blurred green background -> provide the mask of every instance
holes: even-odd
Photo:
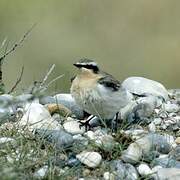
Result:
[[[164,84],[167,88],[176,88],[180,87],[179,73],[180,63],[180,0],[151,0],[147,1],[143,0],[113,0],[115,1],[105,0],[27,0],[0,0],[0,41],[7,37],[9,42],[9,46],[19,39],[27,29],[31,27],[33,23],[37,23],[31,34],[17,51],[9,56],[3,67],[4,80],[8,90],[17,79],[23,64],[25,68],[23,78],[19,89],[27,88],[34,80],[41,80],[49,67],[55,62],[56,68],[50,78],[50,80],[61,74],[65,74],[65,76],[59,80],[51,87],[50,91],[63,92],[69,92],[70,82],[69,80],[76,71],[72,63],[83,57],[88,57],[96,60],[104,70],[114,75],[118,79],[122,81],[129,76],[142,76],[159,81]]]

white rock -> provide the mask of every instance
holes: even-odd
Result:
[[[115,175],[114,174],[109,172],[105,172],[103,176],[104,178],[104,180],[115,180]]]
[[[94,132],[92,131],[88,131],[84,134],[91,140],[95,140],[96,137]]]
[[[149,131],[151,132],[155,132],[156,131],[156,127],[154,123],[152,121],[148,126]]]
[[[79,134],[83,134],[85,131],[85,127],[81,127],[80,129],[80,123],[79,122],[72,119],[73,118],[68,118],[68,122],[67,120],[63,125],[64,129],[69,133],[74,134],[72,135]]]
[[[168,103],[164,104],[164,107],[165,111],[166,111],[170,113],[177,112],[180,110],[180,107],[176,104],[175,104]]]
[[[48,170],[48,166],[46,165],[44,166],[34,173],[34,177],[38,178],[42,178],[46,175]]]
[[[87,138],[82,136],[81,134],[78,134],[73,136],[73,140],[84,145],[85,146],[89,145],[88,144],[88,139]]]
[[[81,162],[82,163],[89,167],[94,168],[96,167],[101,163],[102,159],[101,155],[97,152],[90,152],[85,151],[81,152],[82,153],[76,155],[76,158],[80,160]]]
[[[20,121],[17,122],[17,125],[21,127],[25,127],[29,129],[30,130],[38,129],[42,129],[57,130],[61,128],[61,126],[57,121],[53,120],[53,119],[48,111],[43,105],[36,103],[30,103],[26,105],[25,110],[24,108],[25,113]]]
[[[141,95],[144,94],[149,94],[157,96],[161,96],[162,97],[166,100],[168,99],[168,92],[164,86],[160,83],[146,78],[140,77],[129,77],[123,81],[122,86],[128,90],[130,92]]]
[[[134,140],[135,138],[135,140],[140,138],[148,133],[148,132],[142,129],[130,129],[132,130],[128,130],[124,131],[125,134],[131,136]]]
[[[156,125],[160,125],[162,121],[162,119],[160,118],[155,118],[153,121],[154,124]]]
[[[6,137],[1,137],[0,140],[0,144],[9,143],[10,142],[11,143],[15,143],[16,142],[15,139]]]
[[[138,171],[141,176],[146,176],[150,174],[152,174],[152,170],[150,168],[147,164],[140,164],[137,168]]]
[[[159,155],[159,159],[162,158],[162,159],[167,158],[168,158],[169,155],[167,154],[161,154]]]
[[[156,174],[155,180],[179,180],[180,178],[180,169],[176,168],[162,168],[157,171],[157,176]]]
[[[168,134],[164,134],[164,136],[168,143],[173,146],[174,145],[176,145],[175,140],[173,136]]]
[[[162,168],[162,166],[158,165],[156,167],[155,165],[152,169],[152,173],[156,173],[158,170]]]
[[[128,103],[125,107],[121,109],[119,115],[120,113],[120,118],[122,119],[126,119],[128,115],[132,112],[134,108],[138,105],[136,101],[131,101],[133,102]]]
[[[133,143],[129,145],[127,149],[128,150],[125,150],[122,154],[121,159],[125,162],[132,163],[130,164],[135,164],[139,161],[142,156],[142,149],[137,143]]]

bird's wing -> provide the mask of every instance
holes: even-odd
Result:
[[[72,84],[73,81],[76,77],[76,75],[74,76],[70,79]]]
[[[98,81],[98,83],[114,91],[118,91],[120,89],[121,85],[122,84],[111,75],[107,73],[103,72],[103,77],[101,77]]]

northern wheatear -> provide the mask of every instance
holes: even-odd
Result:
[[[79,73],[73,78],[71,88],[71,93],[75,100],[77,104],[81,107],[88,113],[92,115],[94,115],[102,119],[110,119],[112,120],[120,110],[120,109],[124,107],[131,101],[133,97],[132,94],[127,91],[122,87],[120,82],[117,80],[111,75],[100,70],[97,64],[92,60],[90,60],[85,58],[73,64],[79,69]]]

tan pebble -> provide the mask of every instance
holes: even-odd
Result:
[[[85,177],[89,176],[90,172],[90,170],[88,169],[84,169],[83,173],[83,177]]]
[[[68,108],[61,104],[50,104],[46,105],[46,106],[51,115],[55,113],[59,113],[61,116],[66,117],[71,115],[72,114],[71,110],[68,109]]]
[[[175,141],[176,144],[180,144],[180,137],[177,137]]]

